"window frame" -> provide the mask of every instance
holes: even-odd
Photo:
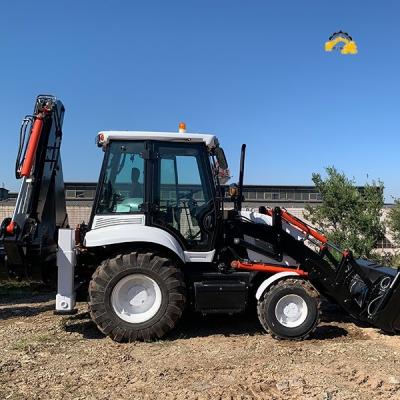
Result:
[[[213,201],[214,205],[214,224],[218,223],[217,213],[216,194],[211,167],[209,160],[208,152],[205,143],[166,142],[158,141],[152,141],[153,149],[157,155],[155,163],[152,164],[153,168],[152,177],[152,184],[150,201],[152,204],[156,204],[156,200],[161,200],[155,198],[156,193],[161,193],[161,189],[160,185],[161,181],[161,158],[159,154],[159,147],[168,147],[197,148],[199,156],[198,159],[198,167],[202,188],[204,183],[204,195],[208,197],[209,201]],[[166,231],[176,238],[184,250],[197,251],[208,251],[214,248],[218,228],[214,230],[213,234],[209,235],[207,243],[192,247],[184,237],[180,233],[166,225],[161,225],[156,223],[152,215],[150,215],[149,223],[150,225]]]
[[[144,215],[146,212],[141,210],[129,212],[110,212],[98,213],[98,209],[100,200],[102,195],[106,176],[106,172],[111,152],[111,145],[115,143],[128,143],[133,142],[138,143],[142,143],[144,151],[148,150],[149,146],[149,141],[139,140],[110,140],[109,144],[108,144],[104,155],[97,187],[90,218],[89,227],[91,228],[93,220],[96,215],[106,216],[117,215],[138,215],[136,214]],[[143,204],[146,204],[148,200],[148,192],[146,188],[148,187],[147,181],[148,179],[147,174],[148,165],[148,160],[142,156],[144,163],[144,167],[143,171],[144,175],[143,184]]]

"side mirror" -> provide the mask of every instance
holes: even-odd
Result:
[[[223,149],[220,147],[216,147],[214,150],[219,166],[221,169],[226,170],[228,169],[228,165]]]
[[[213,154],[215,155],[217,161],[217,165],[218,167],[215,171],[218,177],[220,184],[224,185],[229,181],[230,177],[230,173],[225,155],[223,149],[219,147],[216,147]]]

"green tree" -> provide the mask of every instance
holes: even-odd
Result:
[[[322,204],[317,206],[307,205],[305,217],[321,229],[331,242],[336,243],[339,247],[351,249],[357,257],[371,257],[373,249],[377,241],[382,238],[385,232],[385,228],[381,218],[384,201],[382,182],[366,184],[361,191],[356,185],[354,181],[347,178],[343,173],[339,173],[334,166],[325,168],[327,176],[324,180],[319,173],[313,173],[312,179],[322,198]]]
[[[394,205],[394,206],[389,212],[387,218],[388,223],[387,221],[388,226],[392,233],[394,239],[397,245],[400,247],[400,199],[396,199]]]

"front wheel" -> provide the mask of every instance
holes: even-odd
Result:
[[[96,270],[89,285],[89,305],[92,318],[102,332],[117,341],[152,340],[161,338],[177,324],[185,307],[185,283],[182,275],[170,260],[151,253],[136,253],[122,254],[103,262]]]
[[[270,333],[274,338],[281,339],[301,340],[307,338],[315,329],[319,321],[319,295],[315,288],[306,280],[289,278],[280,280],[265,293],[258,303],[258,316],[261,323],[265,330]]]

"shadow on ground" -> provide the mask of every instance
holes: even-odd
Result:
[[[6,279],[7,280],[0,280],[0,320],[5,320],[10,318],[23,317],[31,317],[47,311],[54,310],[55,291],[44,284],[36,281],[18,281]]]
[[[337,326],[333,325],[321,325],[316,328],[316,329],[310,337],[310,339],[315,340],[329,340],[348,336],[348,331],[342,327]]]
[[[351,316],[346,312],[338,305],[327,300],[323,299],[321,306],[321,321],[328,323],[334,322],[335,323],[352,323],[361,328],[370,327],[371,325],[356,319]]]
[[[260,335],[264,333],[255,312],[238,315],[218,315],[218,314],[203,316],[197,313],[186,312],[177,327],[164,339],[171,341],[182,339],[220,335],[228,337],[233,336],[247,336]],[[7,294],[0,293],[0,320],[22,317],[29,317],[37,315],[43,312],[54,310],[55,293],[50,291],[38,293],[11,291]],[[355,320],[348,315],[338,306],[328,301],[324,300],[321,307],[321,324],[309,338],[313,340],[321,340],[339,338],[349,335],[347,330],[337,324],[352,323],[359,327],[364,327],[368,325]],[[75,332],[87,339],[104,339],[103,335],[92,321],[88,312],[82,312],[76,315],[64,317],[64,324],[66,332]]]
[[[14,292],[11,294],[6,294],[0,293],[0,307],[10,307],[17,306],[21,304],[27,304],[46,303],[50,301],[55,301],[56,293],[54,292],[50,292],[37,294],[37,293],[18,292]]]
[[[227,316],[223,315],[219,316],[202,316],[192,313],[186,313],[174,331],[166,337],[166,340],[186,339],[198,337],[203,337],[215,335],[233,336],[240,335],[250,335],[259,334],[263,332],[261,328],[256,320],[247,316]],[[65,330],[68,332],[73,332],[81,334],[84,338],[91,339],[100,339],[105,337],[97,328],[93,321],[91,320],[88,311],[74,316],[67,317],[65,321]]]
[[[83,312],[72,316],[65,317],[64,324],[66,332],[79,333],[83,338],[88,339],[104,339],[105,337],[98,329],[93,321],[91,320],[89,312]]]
[[[214,315],[202,316],[196,313],[186,312],[177,327],[164,339],[167,341],[174,341],[180,339],[187,339],[221,335],[227,337],[261,335],[265,333],[260,324],[255,314],[251,313],[230,316],[226,315]],[[105,339],[105,336],[99,331],[87,311],[73,316],[66,317],[64,325],[67,332],[79,333],[84,339]],[[310,337],[313,340],[323,340],[348,336],[348,333],[346,329],[334,325],[326,324],[318,327]]]
[[[31,317],[42,313],[47,311],[54,310],[54,304],[49,304],[47,301],[45,304],[41,304],[32,306],[17,306],[13,305],[5,306],[0,306],[0,320],[4,320],[12,318],[25,317]]]

